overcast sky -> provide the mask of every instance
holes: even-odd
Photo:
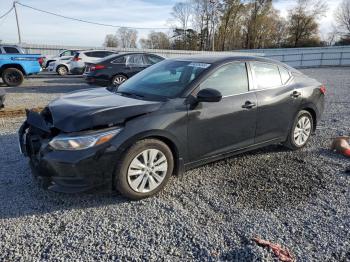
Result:
[[[177,0],[67,0],[20,0],[21,3],[56,13],[68,16],[96,22],[117,25],[140,27],[169,27],[168,20],[170,18],[171,8]],[[114,33],[117,29],[109,27],[96,26],[68,20],[32,10],[25,7],[19,6],[18,10],[22,35],[22,41],[28,43],[38,43],[64,45],[93,46],[101,46],[104,40],[106,34]],[[14,13],[12,13],[5,18],[0,20],[0,38],[5,42],[17,42],[17,31]],[[328,7],[327,16],[322,19],[320,28],[321,34],[325,36],[331,30],[333,21],[333,12],[342,0],[333,0],[328,2]],[[279,0],[274,3],[275,8],[279,9],[282,15],[286,16],[287,10],[293,7],[295,1]],[[0,17],[11,7],[13,0],[0,0]],[[147,35],[149,31],[145,30],[139,30],[139,38]]]

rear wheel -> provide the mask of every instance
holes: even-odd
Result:
[[[59,66],[58,66],[57,70],[56,70],[59,75],[63,76],[67,74],[68,72],[68,68],[66,66],[62,65],[61,65]]]
[[[123,75],[116,75],[112,78],[111,85],[114,86],[118,86],[120,85],[127,80],[127,77]]]
[[[301,148],[305,146],[309,140],[310,139],[313,128],[313,120],[312,115],[307,111],[303,110],[298,113],[298,114],[295,120],[286,142],[285,141],[285,146],[293,150],[296,150]]]
[[[131,146],[122,159],[117,169],[115,179],[116,187],[121,194],[128,198],[135,200],[142,199],[153,195],[159,192],[167,183],[173,171],[174,163],[172,152],[166,144],[156,139],[145,139],[138,142]]]
[[[13,68],[8,68],[4,70],[2,74],[2,78],[4,82],[7,86],[18,86],[22,84],[24,80],[24,78],[23,74],[19,69]]]

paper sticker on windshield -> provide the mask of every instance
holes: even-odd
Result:
[[[209,67],[211,64],[203,63],[195,63],[193,62],[191,63],[187,66],[201,68],[205,69]]]

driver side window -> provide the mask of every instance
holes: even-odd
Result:
[[[218,90],[222,95],[223,97],[226,96],[234,95],[243,93],[248,92],[249,88],[248,76],[247,73],[246,64],[242,62],[234,62],[229,64],[228,64],[221,67],[213,73],[205,80],[200,84],[200,90],[204,89],[209,88]]]

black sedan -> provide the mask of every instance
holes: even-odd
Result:
[[[145,53],[125,53],[127,54],[109,56],[95,64],[87,63],[84,74],[86,80],[88,84],[102,86],[118,86],[129,78],[148,67],[157,63],[165,59],[157,55]]]
[[[19,132],[20,147],[23,153],[30,158],[30,163],[36,176],[40,178],[45,186],[54,191],[65,192],[77,192],[104,185],[117,190],[130,199],[140,199],[153,195],[163,188],[172,174],[179,174],[188,169],[240,153],[273,144],[282,144],[293,150],[300,149],[306,145],[314,131],[324,109],[325,86],[284,64],[275,61],[257,57],[205,57],[199,56],[186,58],[165,60],[141,72],[124,83],[115,91],[109,88],[99,88],[68,94],[50,103],[42,113],[29,112],[26,119]]]

